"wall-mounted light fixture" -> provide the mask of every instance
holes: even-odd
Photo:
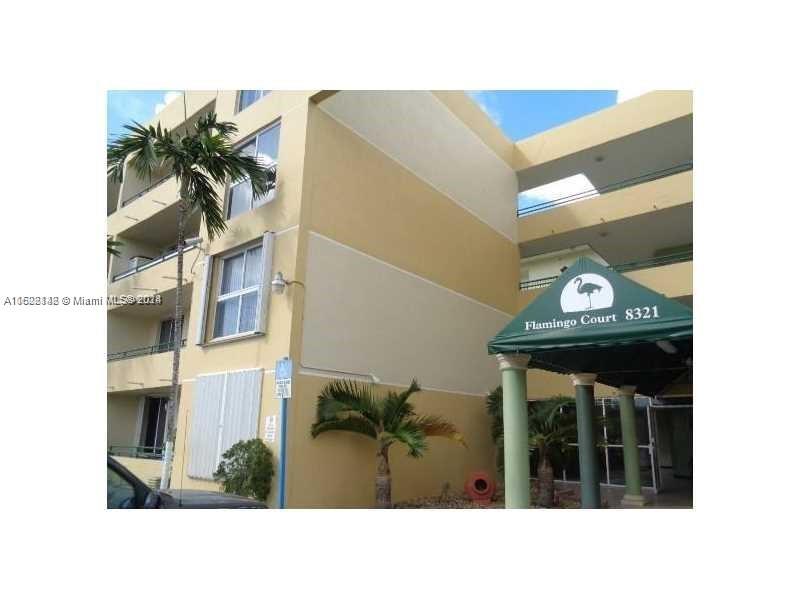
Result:
[[[271,288],[273,292],[278,295],[282,295],[287,286],[295,284],[305,287],[303,283],[299,281],[286,280],[282,272],[278,271],[275,276],[271,282]]]

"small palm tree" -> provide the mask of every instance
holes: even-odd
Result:
[[[135,122],[124,127],[128,132],[107,145],[107,176],[121,183],[126,166],[143,179],[150,179],[154,172],[168,171],[176,180],[179,188],[176,225],[177,255],[175,327],[171,393],[167,411],[163,475],[161,481],[162,489],[168,486],[175,437],[181,343],[183,339],[183,256],[187,221],[193,215],[199,212],[211,240],[223,233],[227,227],[217,190],[230,181],[249,179],[254,195],[264,195],[275,186],[275,167],[266,167],[258,158],[245,155],[231,144],[231,139],[237,132],[236,124],[229,122],[219,122],[215,113],[209,113],[199,118],[192,128],[183,127],[183,133],[152,125],[147,127]]]
[[[404,392],[389,391],[383,397],[376,397],[374,386],[346,380],[337,380],[327,384],[318,396],[317,421],[312,425],[311,434],[314,438],[327,431],[348,431],[370,437],[376,441],[377,447],[376,506],[380,508],[391,508],[391,475],[389,463],[389,449],[396,442],[407,446],[409,456],[420,459],[427,448],[426,438],[432,436],[448,438],[465,445],[463,436],[454,425],[441,417],[417,415],[408,398],[421,389],[415,379]]]
[[[577,422],[574,414],[567,413],[562,410],[566,405],[575,403],[573,399],[566,397],[556,397],[550,400],[531,402],[532,408],[529,412],[529,449],[537,451],[537,477],[539,485],[539,495],[537,501],[540,506],[547,507],[552,507],[554,503],[554,473],[552,463],[554,457],[564,455],[569,449],[569,439],[574,439],[577,432]]]
[[[567,406],[574,403],[574,399],[564,396],[556,396],[549,399],[527,403],[529,452],[537,451],[537,476],[539,488],[537,504],[544,507],[551,507],[554,503],[554,482],[553,461],[571,450],[569,442],[575,439],[577,424],[575,415],[562,410]],[[487,411],[492,420],[491,425],[491,433],[497,447],[497,462],[499,471],[503,469],[503,431],[502,388],[498,387],[487,396]]]

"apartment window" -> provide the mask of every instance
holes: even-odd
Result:
[[[240,112],[266,95],[270,93],[270,90],[240,90],[238,94],[237,109],[237,113]]]
[[[145,455],[149,454],[160,456],[164,438],[166,419],[166,409],[169,398],[161,397],[146,397],[142,418],[142,423],[140,433],[140,441],[139,445],[144,448],[140,451]]]
[[[224,258],[222,262],[214,326],[214,337],[219,338],[241,333],[256,331],[260,302],[263,265],[262,260],[262,246],[258,245]]]
[[[249,156],[258,157],[263,166],[273,166],[277,164],[278,150],[280,135],[280,123],[276,123],[262,131],[246,143],[241,149],[243,153]],[[274,189],[264,195],[253,196],[252,189],[249,179],[245,178],[231,185],[228,196],[228,211],[227,218],[230,219],[260,206],[274,199]]]
[[[257,437],[263,373],[262,369],[255,369],[209,375],[200,375],[196,378],[189,439],[188,476],[210,480],[220,461],[222,454],[238,441],[251,439]]]
[[[160,352],[167,351],[174,348],[175,330],[175,318],[171,318],[162,321],[160,325],[158,343],[157,345]],[[182,332],[185,332],[185,328],[182,326]],[[181,322],[184,323],[183,316]]]

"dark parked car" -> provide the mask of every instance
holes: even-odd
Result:
[[[107,460],[107,509],[146,508],[161,508],[165,509],[180,508],[250,508],[263,509],[267,508],[266,504],[256,500],[225,493],[193,490],[171,490],[161,491],[153,490],[117,461],[108,455]]]

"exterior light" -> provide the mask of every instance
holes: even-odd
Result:
[[[655,342],[658,347],[665,352],[669,354],[676,354],[678,351],[676,347],[670,342],[666,340],[659,340]]]
[[[287,286],[297,284],[304,287],[303,283],[298,281],[286,280],[282,272],[278,271],[275,276],[271,282],[271,288],[274,293],[278,295],[283,294]]]

